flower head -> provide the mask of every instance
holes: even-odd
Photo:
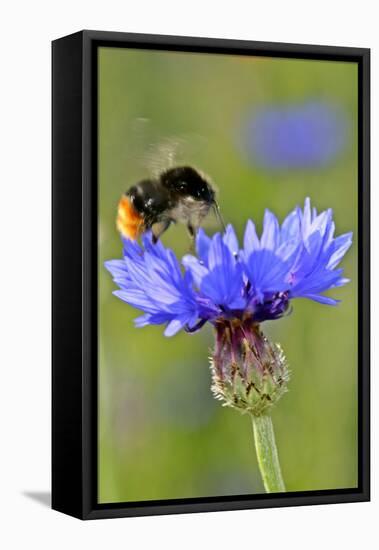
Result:
[[[331,209],[318,214],[315,208],[311,209],[310,200],[306,199],[304,209],[295,208],[280,225],[275,215],[267,210],[264,215],[263,230],[260,239],[252,220],[247,221],[242,249],[233,228],[230,224],[223,235],[217,233],[210,239],[201,228],[196,239],[197,256],[185,255],[182,259],[183,271],[172,251],[164,247],[162,243],[152,244],[151,235],[147,234],[142,238],[142,246],[125,238],[123,259],[105,262],[119,288],[114,294],[122,300],[143,311],[144,315],[136,319],[136,325],[140,327],[150,324],[167,324],[165,335],[170,336],[184,328],[191,333],[208,321],[214,324],[221,319],[253,319],[256,323],[281,318],[287,311],[292,299],[302,297],[330,305],[336,305],[338,301],[323,294],[326,290],[343,285],[349,280],[342,277],[342,269],[335,269],[352,243],[352,232],[334,238],[334,225]]]
[[[337,300],[324,295],[325,291],[349,282],[342,275],[342,269],[336,267],[352,243],[352,234],[348,233],[335,238],[332,209],[318,214],[315,208],[311,209],[310,200],[306,199],[303,210],[297,207],[286,217],[281,225],[271,211],[265,211],[262,234],[259,238],[253,221],[247,221],[242,249],[231,224],[223,234],[217,233],[211,238],[200,228],[196,241],[197,256],[188,254],[183,257],[180,265],[174,254],[160,242],[154,245],[150,234],[144,234],[141,244],[124,239],[123,259],[105,262],[119,288],[114,293],[117,297],[145,313],[135,321],[137,327],[153,324],[166,324],[165,335],[170,337],[182,329],[192,333],[208,322],[214,325],[216,332],[216,342],[211,361],[213,378],[213,392],[227,405],[255,415],[263,414],[285,391],[289,376],[285,358],[279,346],[271,343],[262,333],[259,326],[263,321],[278,319],[286,313],[293,299],[303,297],[328,305],[337,305]]]

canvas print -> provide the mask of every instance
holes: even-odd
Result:
[[[354,62],[240,55],[212,54],[102,46],[98,48],[98,446],[98,500],[100,504],[317,491],[355,488],[358,484],[358,404],[357,400],[358,346],[357,260],[358,220],[358,65]]]

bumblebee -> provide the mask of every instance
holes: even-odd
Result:
[[[177,222],[185,224],[193,242],[197,230],[212,207],[223,226],[224,226],[215,196],[215,191],[206,177],[191,166],[179,166],[164,171],[155,178],[143,180],[132,186],[122,197],[118,205],[117,220],[117,228],[122,235],[128,239],[135,240],[142,234],[148,230],[152,230],[154,244],[171,224]]]

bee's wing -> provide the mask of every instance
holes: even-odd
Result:
[[[130,121],[126,128],[126,138],[124,142],[124,150],[125,166],[130,174],[129,178],[136,180],[146,178],[152,178],[156,179],[161,173],[175,166],[185,158],[185,153],[186,139],[180,136],[171,136],[163,135],[154,125],[151,119],[143,117],[139,117]]]
[[[153,176],[152,170],[150,168],[148,158],[148,152],[152,146],[156,139],[153,130],[153,126],[150,119],[143,117],[139,117],[132,120],[128,129],[127,136],[127,154],[130,165],[137,173],[136,180]]]
[[[130,126],[130,132],[128,137],[131,147],[128,147],[129,154],[133,155],[135,159],[141,168],[141,173],[147,176],[157,178],[162,172],[179,165],[194,165],[203,164],[202,158],[207,149],[207,140],[202,136],[198,134],[192,133],[169,135],[165,134],[155,126],[152,120],[144,117],[140,117],[133,120]]]
[[[130,184],[145,178],[158,180],[161,173],[176,166],[190,165],[202,172],[206,169],[207,152],[209,143],[205,137],[194,133],[180,134],[169,136],[164,134],[156,127],[151,119],[143,117],[137,117],[130,121],[125,130],[126,138],[124,142],[124,166],[123,175]]]
[[[158,178],[161,173],[182,163],[183,153],[185,146],[185,140],[180,137],[171,137],[163,136],[155,141],[150,143],[145,153],[146,165],[154,178]]]

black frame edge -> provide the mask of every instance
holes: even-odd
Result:
[[[231,53],[247,55],[254,55],[254,52],[267,53],[268,56],[291,57],[303,57],[309,59],[321,56],[325,59],[329,58],[333,60],[347,58],[357,61],[370,52],[369,48],[315,44],[257,41],[225,38],[213,38],[189,36],[146,34],[139,33],[92,30],[82,30],[86,40],[93,42],[122,42],[131,47],[154,49],[179,49],[183,51],[209,51],[215,53]]]
[[[52,229],[52,436],[52,508],[79,518],[83,518],[82,415],[82,301],[81,275],[82,265],[82,146],[82,72],[83,68],[82,49],[82,33],[76,33],[52,43]]]
[[[361,271],[359,290],[360,294],[359,325],[359,355],[361,371],[359,400],[360,404],[360,414],[358,420],[361,424],[361,435],[359,443],[360,450],[361,476],[362,493],[366,496],[365,500],[370,500],[371,460],[370,451],[370,429],[371,425],[370,416],[371,403],[370,386],[370,301],[371,297],[370,286],[370,222],[371,218],[370,203],[370,160],[371,156],[370,143],[370,49],[365,49],[362,53],[360,64],[360,77],[359,81],[360,89],[360,124],[358,140],[360,138],[359,165],[360,190],[359,199],[359,214],[362,220],[359,225],[360,235],[359,259]]]
[[[106,519],[126,517],[138,517],[158,515],[165,515],[232,511],[276,508],[320,505],[339,504],[357,502],[366,502],[370,499],[362,493],[352,490],[351,492],[320,495],[315,495],[311,492],[307,495],[298,496],[295,494],[287,493],[282,496],[276,496],[262,495],[261,498],[246,500],[241,500],[237,497],[233,500],[224,501],[220,498],[217,502],[202,502],[192,503],[183,498],[181,503],[167,503],[154,505],[145,500],[141,506],[119,507],[112,507],[105,505],[101,508],[96,508],[90,511],[83,519],[87,520],[100,519]]]

